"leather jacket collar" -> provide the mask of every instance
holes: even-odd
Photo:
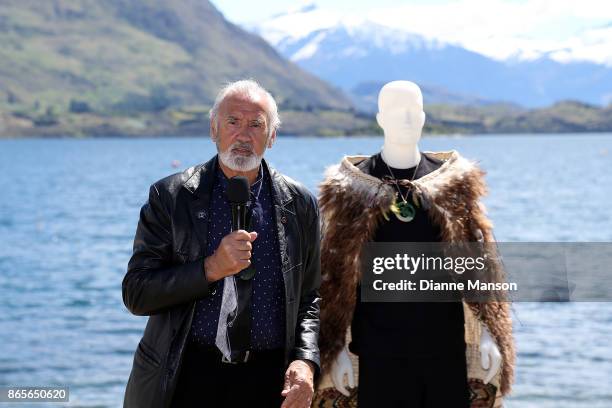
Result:
[[[212,192],[213,182],[216,177],[216,172],[219,171],[218,158],[217,154],[207,162],[197,167],[191,176],[182,184],[187,190],[201,198],[208,198]],[[264,169],[264,173],[269,174],[272,182],[273,194],[273,198],[274,204],[283,206],[292,201],[293,197],[290,192],[286,183],[277,171],[270,168],[266,160],[262,159],[261,164]],[[206,173],[210,173],[212,177],[205,177]]]

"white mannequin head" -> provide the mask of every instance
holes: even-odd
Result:
[[[383,151],[383,157],[392,167],[405,168],[416,164],[420,158],[417,145],[421,137],[423,127],[425,123],[425,114],[423,110],[423,100],[421,90],[415,83],[408,81],[393,81],[384,85],[378,95],[378,111],[376,118],[379,125],[384,130],[385,140]]]
[[[425,114],[423,110],[423,100],[421,90],[415,83],[408,81],[393,81],[384,85],[379,93],[378,100],[378,112],[376,116],[377,121],[380,127],[384,130],[385,138],[394,144],[416,144],[420,138],[425,121]]]

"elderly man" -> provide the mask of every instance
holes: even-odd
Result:
[[[318,334],[319,330],[320,276],[319,223],[316,200],[305,187],[272,169],[263,158],[266,148],[273,145],[280,122],[275,101],[268,92],[251,79],[230,83],[220,91],[210,113],[211,136],[219,153],[206,163],[162,179],[151,186],[148,201],[142,208],[134,242],[133,253],[122,285],[124,303],[133,314],[150,316],[143,336],[136,351],[124,401],[125,407],[310,407],[313,390],[313,377],[319,368]],[[247,208],[250,228],[232,231],[231,207],[226,195],[229,181],[234,175],[248,178],[250,198]]]

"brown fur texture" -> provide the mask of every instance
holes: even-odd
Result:
[[[320,187],[319,201],[322,225],[321,257],[322,277],[321,293],[322,297],[320,339],[322,372],[328,372],[332,364],[345,345],[347,331],[351,323],[355,306],[357,285],[360,278],[360,256],[363,245],[372,239],[379,224],[395,198],[393,188],[376,178],[362,172],[356,165],[367,157],[345,157],[340,164],[330,167]],[[452,151],[439,153],[425,152],[444,162],[440,168],[412,183],[420,202],[427,209],[432,222],[440,226],[442,242],[494,242],[491,224],[479,199],[486,194],[483,171],[474,163]],[[488,328],[502,355],[500,389],[502,396],[509,393],[513,382],[515,354],[509,303],[505,302],[467,303],[475,317]]]

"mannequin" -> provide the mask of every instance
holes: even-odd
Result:
[[[365,160],[355,160],[353,172],[361,171],[370,176],[378,177],[383,173],[387,175],[398,175],[397,179],[414,179],[415,184],[419,182],[419,178],[431,172],[438,172],[445,163],[430,154],[422,155],[418,146],[425,120],[422,95],[418,86],[410,81],[394,81],[384,85],[379,94],[378,101],[379,111],[376,116],[377,122],[384,132],[384,143],[380,153]],[[482,369],[480,381],[486,385],[497,375],[498,381],[502,364],[502,354],[487,325],[480,321],[470,330],[471,336],[478,339],[479,362]],[[328,374],[335,390],[348,397],[356,398],[354,388],[356,384],[353,366],[354,357],[349,353],[349,349],[346,344],[337,354],[328,368]],[[414,310],[406,309],[408,315],[412,314],[418,317],[424,310],[426,316],[452,316],[460,321],[450,323],[457,328],[449,331],[439,330],[440,336],[460,336],[463,343],[463,309],[461,305],[447,306],[437,304],[437,307],[425,305],[416,306]],[[426,214],[421,214],[419,223],[414,222],[410,225],[411,216],[404,219],[397,217],[406,224],[395,221],[392,229],[385,222],[379,223],[372,235],[372,240],[387,241],[411,241],[398,238],[398,231],[406,231],[428,227]],[[449,367],[450,361],[434,359],[427,366],[432,366],[433,373],[430,378],[435,378]],[[443,341],[437,342],[435,337],[426,341],[426,346],[431,348],[432,355],[445,355],[445,346]],[[376,313],[388,313],[377,311],[368,311],[357,299],[352,326],[360,325],[358,316]],[[503,338],[506,360],[513,360],[513,346],[511,341],[506,341],[496,328],[497,338]],[[351,327],[354,344],[356,338],[363,338],[372,328],[366,325],[366,329]],[[377,341],[385,348],[398,348],[396,339],[387,343],[385,338],[382,334]],[[434,227],[422,238],[425,242],[434,241],[433,236],[443,235]],[[455,360],[456,355],[465,354],[465,350],[457,346],[455,356],[449,354],[449,360]],[[359,396],[361,406],[373,406],[374,402],[364,403],[366,397],[362,398],[360,389]],[[383,375],[386,370],[385,365],[379,365],[377,376]],[[390,190],[397,200],[404,195],[400,189],[399,195],[394,190]],[[439,332],[434,329],[432,335],[428,328],[424,336],[435,336]],[[405,370],[409,371],[411,367],[410,359],[406,359]],[[360,372],[359,381],[362,385],[366,373]],[[332,205],[323,200],[323,211]],[[466,327],[477,320],[469,318],[466,322]],[[420,335],[417,333],[404,336],[409,339]],[[467,396],[467,382],[464,378],[457,381],[464,382]],[[383,356],[382,360],[391,361],[395,358]],[[418,342],[412,342],[411,347],[421,347]],[[377,336],[366,336],[366,343]],[[466,318],[473,316],[467,307]],[[458,365],[458,371],[465,370],[465,366]],[[411,401],[409,406],[431,406],[415,404]],[[361,364],[364,357],[360,355],[360,369],[364,370]],[[386,231],[391,231],[391,237],[385,237]],[[367,350],[368,344],[362,344],[361,348]],[[382,361],[378,355],[373,361]],[[504,366],[504,373],[508,373],[508,367]],[[423,360],[419,360],[419,364],[423,364]],[[502,325],[509,323],[505,320]],[[367,310],[361,313],[360,309]],[[448,310],[444,307],[454,308]],[[425,323],[425,328],[430,323]],[[406,177],[398,177],[402,174]],[[430,315],[430,307],[433,311]],[[507,377],[506,382],[511,381]],[[403,316],[407,313],[402,311]],[[384,389],[379,392],[385,393]]]

